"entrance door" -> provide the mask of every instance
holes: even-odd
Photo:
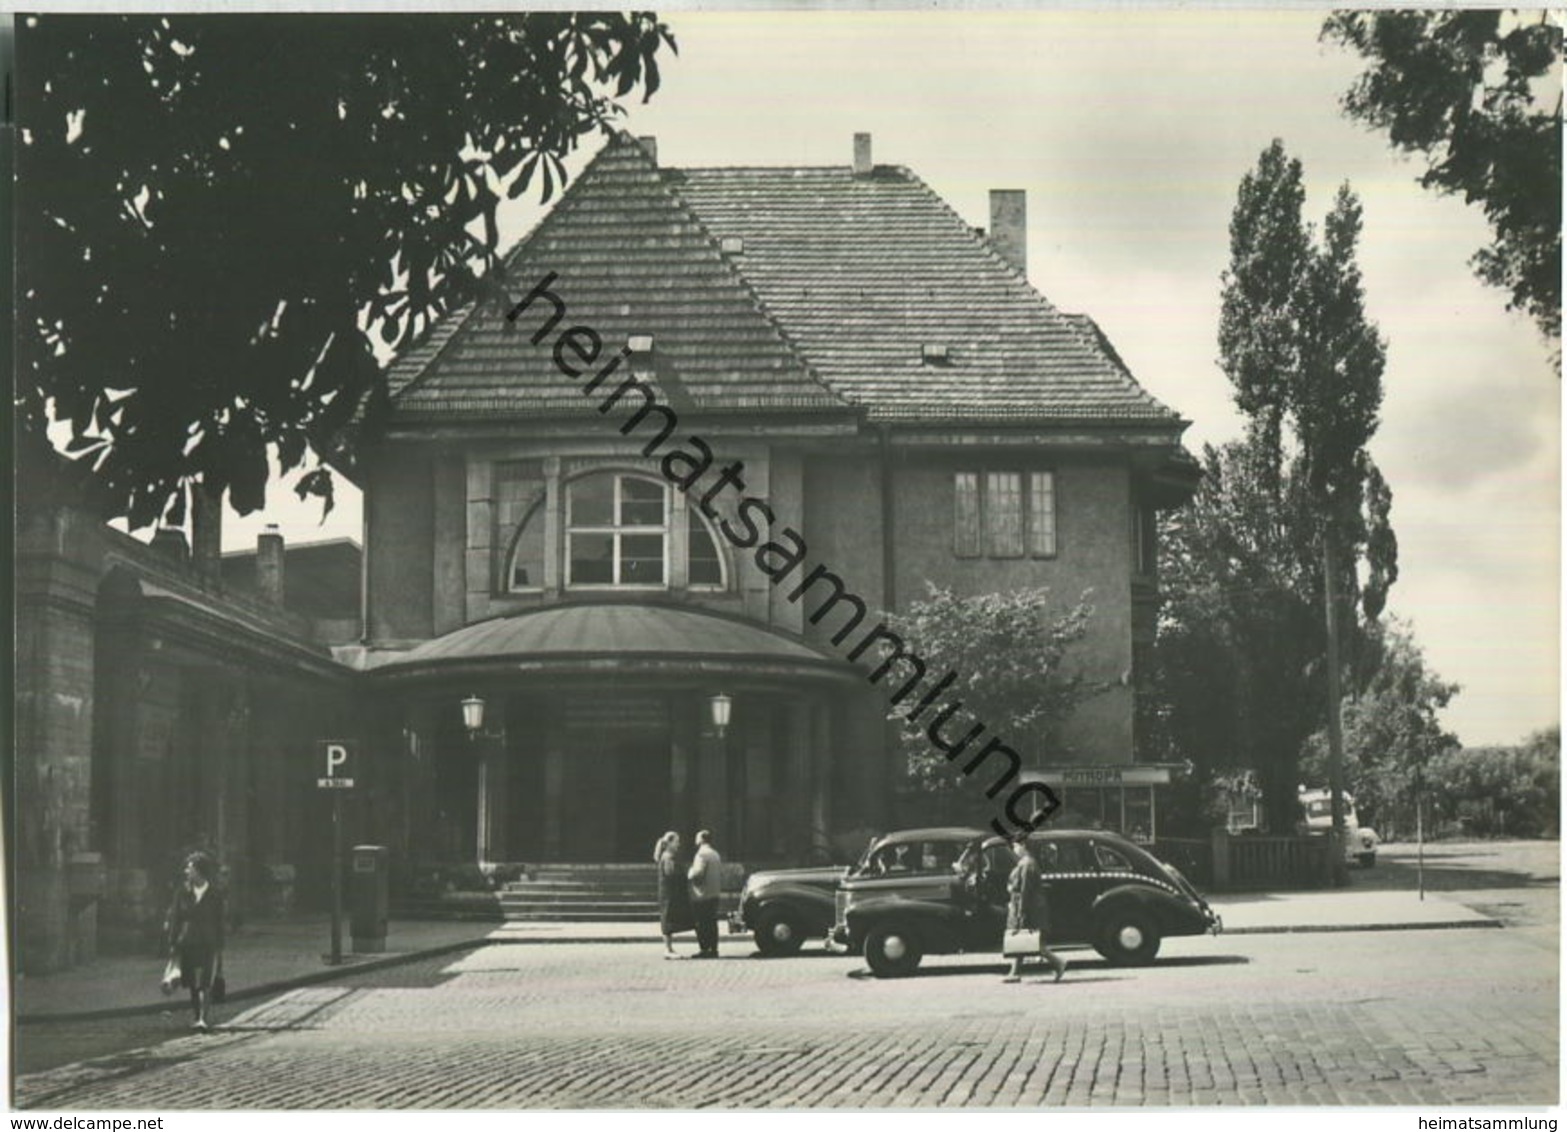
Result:
[[[563,766],[557,782],[546,781],[546,804],[554,804],[561,817],[558,860],[589,862],[639,862],[651,859],[652,847],[661,833],[670,828],[671,743],[666,700],[655,696],[619,695],[590,698],[568,697],[561,703]]]
[[[652,849],[659,836],[671,827],[672,819],[670,783],[670,742],[665,734],[650,737],[628,738],[618,743],[613,846],[618,861],[640,861],[651,857]]]

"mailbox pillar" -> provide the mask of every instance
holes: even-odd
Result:
[[[388,850],[385,846],[359,845],[351,850],[350,901],[350,930],[353,952],[358,953],[378,953],[384,951],[387,929],[389,894],[388,871]]]

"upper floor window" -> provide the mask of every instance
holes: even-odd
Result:
[[[1157,516],[1154,509],[1146,505],[1134,504],[1132,511],[1132,548],[1136,572],[1143,575],[1152,575],[1156,573],[1158,548],[1157,531]]]
[[[724,563],[712,530],[700,513],[678,505],[669,486],[655,478],[630,473],[596,472],[566,481],[561,489],[559,556],[565,588],[612,588],[661,589],[680,584],[699,589],[722,589],[725,582]],[[553,551],[545,542],[545,501],[541,497],[526,514],[512,539],[506,577],[511,590],[537,589],[543,585],[545,559]],[[684,546],[676,547],[676,539],[684,537]]]
[[[1057,550],[1054,472],[985,471],[956,473],[954,483],[954,553],[960,557],[1053,557]]]
[[[620,474],[595,474],[569,482],[566,492],[566,586],[663,587],[668,573],[668,511],[667,488],[651,480]]]

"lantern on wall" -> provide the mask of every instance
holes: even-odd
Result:
[[[472,695],[461,701],[463,724],[470,737],[476,736],[483,728],[486,704],[483,698],[476,695]]]
[[[731,697],[721,692],[711,697],[709,704],[711,721],[719,737],[723,737],[731,719],[732,703]]]

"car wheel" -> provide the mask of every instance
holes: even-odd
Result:
[[[903,977],[912,973],[918,966],[923,954],[917,938],[900,926],[875,928],[867,937],[864,949],[864,956],[873,974],[879,977]]]
[[[799,951],[804,940],[804,933],[797,921],[784,909],[770,908],[762,911],[758,916],[754,938],[757,946],[763,955],[773,957],[792,955]]]
[[[1365,852],[1358,855],[1358,861],[1362,868],[1371,868],[1375,866],[1376,860],[1376,856],[1375,852]]]
[[[1096,950],[1113,964],[1120,966],[1138,966],[1150,964],[1159,952],[1161,937],[1157,925],[1148,914],[1140,910],[1130,908],[1112,912],[1106,920],[1095,944]]]

